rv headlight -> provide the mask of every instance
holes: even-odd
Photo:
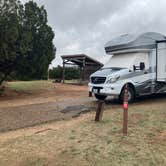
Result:
[[[109,78],[106,82],[106,84],[113,83],[117,81],[120,77],[121,76],[115,76],[117,77]]]

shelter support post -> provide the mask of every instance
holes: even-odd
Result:
[[[65,81],[65,60],[63,60],[63,65],[62,78],[63,84]]]
[[[83,76],[82,80],[85,81],[85,57],[83,60],[83,75],[82,78]]]
[[[80,84],[82,84],[83,78],[83,73],[82,66],[79,66],[80,70]]]

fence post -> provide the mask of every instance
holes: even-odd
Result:
[[[89,91],[89,97],[92,97],[92,92]]]
[[[101,121],[102,119],[104,108],[103,110],[104,100],[100,100],[98,103],[98,106],[96,111],[95,120],[97,122]]]
[[[126,135],[127,135],[128,127],[128,84],[126,84],[125,89],[123,101],[123,110],[124,108],[123,115],[123,134]]]

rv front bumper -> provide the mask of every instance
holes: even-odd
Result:
[[[94,84],[90,83],[88,84],[89,88],[89,92],[91,92],[95,94],[100,94],[110,96],[118,96],[121,92],[121,86],[117,84]]]

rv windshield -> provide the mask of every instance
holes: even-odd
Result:
[[[107,75],[121,70],[125,68],[111,67],[113,68],[102,68],[98,71],[101,72],[102,72],[103,75]]]

